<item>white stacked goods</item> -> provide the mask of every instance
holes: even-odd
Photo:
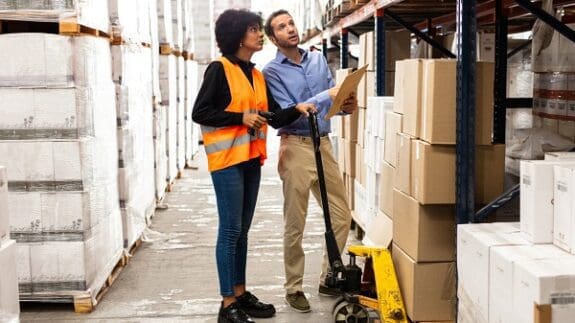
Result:
[[[151,4],[153,1],[155,9],[155,0],[142,0],[135,2],[123,0],[108,0],[111,32],[114,40],[118,39],[124,42],[133,43],[139,42],[148,44],[152,44],[152,22],[150,18]]]
[[[196,61],[188,60],[186,63],[186,78],[185,109],[185,126],[186,140],[185,159],[187,163],[193,159],[199,149],[199,139],[198,135],[199,131],[198,127],[192,122],[192,112],[198,89],[198,65]]]
[[[182,0],[182,6],[183,44],[182,51],[185,53],[195,53],[194,28],[194,21],[196,17],[192,14],[197,12],[193,10],[193,2],[196,1],[188,0]],[[194,15],[199,16],[201,15]]]
[[[46,0],[42,1],[20,0],[0,0],[0,19],[15,20],[21,20],[43,22],[53,22],[68,21],[106,32],[108,32],[108,2],[101,0]]]
[[[116,127],[115,89],[112,81],[110,48],[108,39],[92,37],[74,37],[46,34],[21,34],[0,35],[0,82],[0,163],[8,167],[11,234],[18,243],[18,271],[21,299],[37,299],[43,296],[67,295],[85,292],[94,297],[122,255],[121,219],[118,202],[118,153]]]
[[[173,32],[172,40],[173,48],[176,50],[181,52],[183,49],[184,30],[183,21],[184,23],[183,16],[183,5],[182,0],[171,0],[172,22],[172,34]]]
[[[176,157],[177,155],[176,166],[179,172],[183,171],[186,165],[186,60],[182,57],[176,57],[177,63],[177,121],[177,137],[176,142],[177,150]]]
[[[526,239],[533,243],[553,243],[554,221],[554,207],[557,203],[554,199],[554,165],[575,166],[575,160],[531,160],[531,161],[520,161],[520,224],[522,232],[526,235]]]
[[[167,121],[165,135],[167,162],[167,175],[165,180],[169,183],[173,182],[178,174],[177,161],[177,130],[178,98],[177,93],[178,89],[177,74],[177,63],[175,55],[160,55],[160,86],[162,97],[161,108],[164,109],[165,117]]]
[[[7,240],[0,240],[0,266],[1,270],[0,281],[0,322],[7,323],[15,323],[19,322],[19,315],[20,311],[18,285],[18,278],[16,264],[16,244],[14,240],[5,239]]]
[[[155,189],[156,200],[159,202],[164,198],[167,186],[168,170],[167,147],[167,142],[166,138],[167,134],[167,109],[163,104],[154,103],[153,124],[154,152]]]
[[[459,301],[458,308],[458,322],[472,322],[479,323],[488,322],[489,308],[489,262],[491,250],[496,246],[524,245],[528,244],[519,229],[519,223],[492,223],[488,224],[473,224],[459,225],[457,235],[457,258],[458,282],[457,293]]]
[[[9,215],[8,210],[8,184],[6,170],[5,166],[0,166],[0,246],[3,241],[10,239]]]
[[[553,232],[553,244],[567,251],[575,254],[575,199],[573,198],[575,195],[575,165],[571,164],[559,165],[554,166],[554,183],[553,192],[554,196],[553,205],[553,217],[554,221]]]
[[[166,44],[171,47],[173,43],[172,18],[172,9],[171,0],[157,0],[158,34],[159,42],[161,44]]]
[[[116,19],[116,26],[124,30],[133,30],[130,38],[119,45],[112,45],[113,79],[116,85],[119,158],[119,173],[118,184],[123,226],[124,247],[129,249],[140,237],[147,226],[155,209],[153,127],[153,110],[152,49],[144,46],[133,39],[152,40],[149,29],[150,23],[150,15],[148,1],[142,1],[132,5],[132,19],[122,20],[127,14]],[[137,27],[142,24],[146,26],[142,31]]]
[[[209,14],[196,14],[193,18],[193,27],[194,59],[203,64],[208,64],[211,60],[211,47],[214,29],[211,29],[211,25],[212,16]],[[210,1],[191,1],[192,12],[197,13],[210,13]]]

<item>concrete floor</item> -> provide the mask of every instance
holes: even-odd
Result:
[[[205,161],[203,152],[196,158],[199,170],[185,170],[182,179],[176,181],[173,191],[167,195],[168,210],[156,212],[145,241],[92,314],[75,314],[70,305],[62,306],[51,305],[25,306],[21,315],[21,322],[215,322],[220,302],[218,283],[215,261],[215,248],[217,225],[217,214],[213,189]],[[304,240],[306,255],[306,273],[304,279],[304,290],[312,306],[312,312],[303,314],[293,311],[284,303],[284,277],[282,247],[282,208],[283,202],[280,179],[277,174],[277,157],[278,139],[272,134],[268,142],[268,152],[269,158],[264,167],[258,204],[250,235],[248,258],[248,289],[264,301],[274,303],[278,312],[274,318],[256,320],[260,322],[332,322],[331,310],[335,299],[318,295],[317,290],[323,244],[324,225],[321,210],[315,202],[311,202]]]

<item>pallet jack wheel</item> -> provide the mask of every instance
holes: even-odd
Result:
[[[378,312],[375,310],[364,306],[358,303],[348,302],[344,297],[340,297],[336,302],[333,309],[333,315],[335,323],[365,323],[380,322],[380,318]]]

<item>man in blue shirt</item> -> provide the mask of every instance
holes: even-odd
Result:
[[[310,52],[299,48],[299,34],[291,16],[286,10],[280,10],[271,14],[264,27],[267,36],[278,48],[276,58],[266,65],[263,71],[268,86],[278,104],[284,109],[303,102],[315,105],[318,113],[319,130],[322,137],[320,146],[322,156],[332,224],[340,252],[344,249],[349,231],[351,219],[351,213],[347,202],[346,191],[333,153],[328,135],[330,131],[330,121],[323,118],[327,113],[338,90],[334,85],[333,79],[324,56],[319,52]],[[287,303],[294,309],[301,312],[310,312],[310,306],[302,288],[305,258],[302,241],[306,218],[310,191],[321,205],[321,200],[315,158],[308,120],[304,116],[277,131],[281,137],[279,155],[278,172],[283,182],[284,204],[284,259],[286,278],[285,286]],[[336,296],[338,291],[327,288],[324,283],[328,268],[328,259],[325,250],[320,278],[319,293],[323,295]],[[352,113],[357,107],[355,96],[351,96],[344,102],[342,114]]]

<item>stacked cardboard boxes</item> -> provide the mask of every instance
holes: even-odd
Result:
[[[2,268],[2,275],[0,275],[0,322],[14,323],[19,322],[19,315],[20,309],[19,305],[18,282],[18,277],[16,271],[16,248],[15,241],[10,239],[9,230],[8,197],[8,180],[5,167],[0,165],[0,268]]]
[[[450,320],[454,319],[455,291],[454,275],[455,217],[454,209],[456,176],[455,132],[456,128],[455,115],[456,62],[452,60],[434,60],[408,59],[396,63],[395,98],[393,112],[389,112],[389,118],[401,119],[401,129],[397,125],[389,130],[396,132],[395,147],[386,135],[385,158],[388,163],[382,166],[383,172],[393,172],[393,192],[389,186],[382,188],[382,206],[393,213],[393,256],[408,315],[414,321]],[[479,62],[478,66],[476,154],[476,203],[487,203],[502,193],[504,173],[504,145],[491,145],[492,92],[493,64]],[[431,282],[417,278],[418,271],[435,273],[433,283],[443,282],[447,285],[431,287]],[[423,296],[411,293],[415,290],[430,290],[443,292]]]

